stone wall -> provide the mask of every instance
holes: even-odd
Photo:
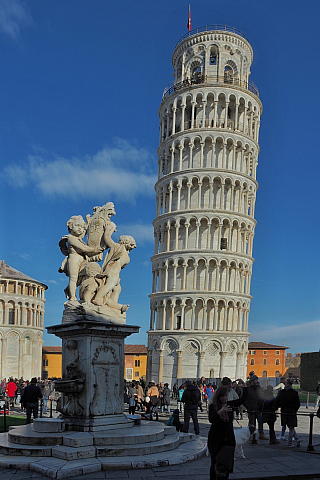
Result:
[[[320,378],[320,352],[312,352],[310,353],[305,353],[301,354],[301,363],[300,368],[301,382],[300,380],[301,389],[312,392],[316,389],[317,383]]]

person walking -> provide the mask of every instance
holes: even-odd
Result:
[[[268,424],[269,428],[269,444],[277,444],[280,442],[276,438],[274,426],[276,420],[275,407],[275,398],[273,394],[273,389],[272,385],[268,385],[266,389],[262,392],[263,397],[262,410],[262,422]]]
[[[14,378],[10,378],[6,388],[7,393],[11,407],[14,407],[15,397],[15,393],[17,389],[17,387],[16,382],[12,379]]]
[[[233,425],[233,411],[237,409],[247,398],[248,394],[248,389],[244,389],[242,398],[228,402],[228,389],[224,386],[220,386],[211,397],[209,403],[209,421],[211,425],[208,436],[208,448],[211,457],[210,480],[215,480],[219,478],[226,480],[229,478],[229,474],[233,471],[235,440]]]
[[[151,382],[150,387],[147,392],[147,395],[150,399],[150,420],[154,419],[153,418],[152,416],[154,412],[156,416],[156,421],[158,421],[158,408],[161,404],[161,402],[159,396],[159,392],[158,388],[155,383],[156,382]]]
[[[26,423],[29,424],[31,423],[31,416],[33,413],[33,419],[38,418],[38,400],[42,398],[42,394],[40,389],[37,385],[37,381],[36,377],[33,377],[29,386],[25,387],[22,394],[21,398],[21,402],[26,409],[27,417]]]
[[[136,401],[138,397],[138,390],[136,387],[135,381],[134,383],[133,381],[128,389],[128,393],[129,409],[129,414],[135,415],[136,404]]]
[[[295,438],[298,448],[300,445],[300,439],[295,429],[297,426],[297,412],[300,407],[300,402],[298,392],[292,388],[293,380],[290,378],[286,378],[286,385],[284,389],[279,391],[275,401],[275,408],[281,408],[281,426],[288,426],[289,431],[287,447],[293,447],[292,439]]]
[[[165,383],[162,392],[162,397],[163,395],[162,402],[161,411],[163,414],[165,406],[167,408],[167,412],[170,413],[170,401],[171,391],[170,391],[168,383]]]
[[[184,404],[184,419],[183,432],[188,434],[190,418],[192,418],[194,427],[195,434],[198,435],[200,433],[198,420],[197,415],[198,405],[201,400],[201,396],[198,387],[189,381],[186,381],[186,388],[182,396],[181,402]]]
[[[242,390],[247,390],[248,395],[246,400],[244,404],[247,409],[249,425],[256,427],[256,422],[258,423],[259,439],[262,440],[269,440],[269,437],[265,436],[263,430],[263,425],[261,415],[262,400],[261,395],[261,387],[258,378],[255,374],[251,374],[248,382],[248,386]],[[252,438],[253,443],[256,443],[254,438]]]

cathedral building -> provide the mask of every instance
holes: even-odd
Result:
[[[42,353],[42,338],[44,327],[44,315],[45,291],[48,287],[42,283],[31,278],[6,264],[2,259],[0,262],[0,379],[12,377],[29,380],[33,377],[41,377]]]
[[[256,174],[259,150],[258,139],[262,106],[257,88],[249,80],[253,54],[250,43],[242,33],[231,27],[214,25],[200,28],[185,35],[178,41],[172,56],[174,80],[164,91],[159,111],[160,123],[160,138],[158,152],[158,180],[156,184],[156,216],[154,222],[155,249],[152,259],[153,283],[150,298],[151,317],[148,335],[148,379],[171,384],[178,379],[197,378],[246,377],[248,345],[248,318],[250,306],[250,285],[253,260],[252,253],[254,233],[256,224],[254,213],[257,187]]]

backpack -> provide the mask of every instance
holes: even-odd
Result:
[[[197,389],[193,390],[191,390],[190,400],[190,404],[193,405],[198,405],[201,399],[200,391]]]

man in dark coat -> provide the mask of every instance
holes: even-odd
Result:
[[[295,429],[297,425],[297,417],[296,413],[300,406],[300,402],[298,392],[292,388],[293,380],[287,377],[286,381],[286,385],[284,389],[279,391],[275,401],[275,408],[281,408],[281,426],[288,426],[289,431],[288,440],[288,447],[293,447],[292,441],[294,437],[297,442],[297,446],[300,447],[300,440]]]
[[[27,417],[26,423],[28,424],[31,423],[31,415],[33,412],[33,418],[38,418],[38,399],[42,399],[42,394],[40,389],[37,385],[37,380],[34,376],[31,380],[30,385],[24,388],[21,399],[21,403],[23,404],[26,409]]]
[[[188,433],[189,428],[190,416],[193,421],[195,434],[199,436],[199,425],[198,421],[197,414],[198,405],[201,399],[200,391],[197,386],[193,384],[188,380],[186,383],[186,388],[182,396],[181,402],[184,403],[184,419],[183,432]]]
[[[262,406],[261,389],[257,375],[250,375],[249,384],[247,387],[248,395],[244,405],[246,407],[248,414],[249,425],[256,427],[256,420],[258,424],[259,439],[264,440],[269,440],[269,437],[264,436],[263,427],[261,412]],[[253,439],[253,443],[255,443],[255,439]]]
[[[164,412],[164,408],[166,405],[168,413],[170,413],[170,401],[171,391],[170,391],[168,383],[165,383],[162,392],[163,401],[161,409],[162,413]]]

